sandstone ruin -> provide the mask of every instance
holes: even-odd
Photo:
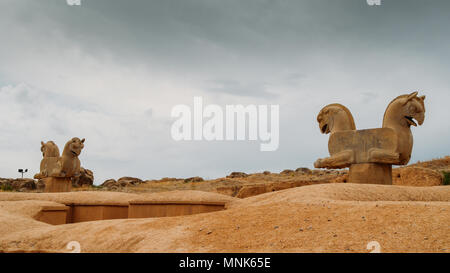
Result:
[[[74,137],[66,143],[62,154],[60,157],[58,146],[52,141],[48,141],[47,143],[41,142],[41,150],[43,154],[43,158],[40,164],[40,172],[33,177],[36,179],[42,179],[45,184],[45,192],[67,192],[71,190],[72,178],[80,176],[81,172],[80,161],[78,157],[84,147],[85,138],[81,139]]]
[[[324,107],[319,113],[317,119],[321,133],[330,134],[328,145],[330,157],[317,160],[313,165],[317,168],[323,168],[336,169],[349,167],[349,182],[354,183],[387,184],[392,184],[392,165],[406,165],[410,160],[413,144],[413,137],[410,129],[411,125],[417,126],[416,120],[420,126],[423,122],[425,110],[424,102],[425,96],[418,96],[418,92],[414,92],[408,95],[402,95],[392,100],[385,111],[382,128],[357,130],[351,113],[345,106],[338,104],[331,104]]]

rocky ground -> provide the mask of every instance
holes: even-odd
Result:
[[[0,252],[68,252],[67,244],[72,241],[80,242],[81,252],[368,252],[367,246],[369,242],[376,241],[383,252],[450,252],[450,187],[445,186],[425,187],[397,186],[333,183],[292,188],[241,199],[218,194],[197,191],[153,193],[153,198],[162,194],[168,199],[174,193],[176,198],[190,196],[212,198],[219,196],[228,202],[227,209],[222,211],[184,216],[137,219],[126,219],[95,221],[53,226],[33,219],[41,206],[56,205],[60,202],[72,202],[76,199],[109,201],[114,200],[126,201],[143,195],[117,192],[86,192],[51,194],[23,193],[0,193]],[[29,200],[37,195],[41,200]]]
[[[267,172],[252,174],[235,172],[223,178],[207,180],[197,177],[184,179],[166,178],[159,180],[143,180],[131,177],[107,180],[101,187],[90,186],[94,174],[86,172],[81,180],[74,181],[74,191],[70,193],[39,193],[42,189],[41,182],[28,179],[0,179],[0,195],[0,252],[67,252],[67,242],[79,241],[82,252],[368,252],[366,244],[375,240],[384,252],[450,252],[450,189],[449,185],[450,160],[448,156],[443,158],[394,169],[393,174],[394,185],[371,185],[346,183],[347,171],[309,170],[305,168],[274,173]],[[133,200],[192,200],[227,202],[226,210],[186,216],[139,219],[125,219],[82,222],[55,226],[38,221],[39,211],[45,206],[59,206],[72,203],[100,204],[105,203],[127,204]]]
[[[174,190],[198,190],[219,193],[235,197],[244,198],[268,192],[276,191],[300,186],[331,183],[346,183],[348,178],[347,170],[311,170],[307,168],[298,168],[295,170],[285,170],[279,173],[272,173],[268,171],[260,173],[248,174],[241,172],[234,172],[225,177],[209,180],[205,180],[200,177],[193,177],[184,179],[180,178],[165,178],[158,180],[143,180],[131,177],[124,177],[117,180],[113,179],[109,179],[102,184],[102,188],[111,191],[119,191],[136,193],[149,192],[158,192]],[[420,162],[404,167],[393,169],[393,185],[416,186],[434,186],[443,185],[445,181],[444,177],[444,173],[450,173],[450,157],[448,156],[443,158],[424,162]]]
[[[113,191],[136,193],[159,192],[177,190],[195,190],[215,192],[235,197],[243,198],[274,191],[301,186],[330,183],[346,183],[348,178],[348,170],[311,170],[307,168],[298,168],[294,170],[285,170],[279,173],[272,173],[268,171],[260,173],[247,174],[243,172],[234,172],[225,177],[216,179],[206,180],[200,177],[182,178],[169,178],[145,180],[133,177],[124,177],[117,179],[108,179],[98,186],[94,185],[94,175],[91,170],[83,169],[82,175],[72,181],[73,191],[90,191],[94,190]],[[403,167],[393,169],[393,184],[408,186],[436,186],[445,184],[444,173],[450,174],[450,155],[443,158],[413,164]],[[10,179],[0,178],[0,191],[43,192],[44,186],[42,181],[30,179]]]
[[[45,187],[44,181],[40,180],[33,179],[27,178],[19,178],[15,179],[11,178],[0,178],[0,191],[6,191],[29,192],[43,192]],[[72,186],[75,188],[95,188],[94,184],[94,175],[92,171],[88,169],[84,169],[82,168],[80,176],[76,178],[72,179]]]

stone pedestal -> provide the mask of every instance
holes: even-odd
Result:
[[[372,163],[362,163],[358,164],[351,164],[349,172],[349,183],[372,184],[379,184],[392,185],[392,165],[388,164]]]
[[[72,183],[71,178],[70,178],[48,177],[47,178],[43,178],[43,180],[45,184],[45,188],[44,192],[50,193],[51,192],[70,192],[72,187]]]

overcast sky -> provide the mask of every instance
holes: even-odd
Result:
[[[62,150],[66,141],[75,136],[87,139],[80,158],[83,166],[94,171],[96,185],[107,179],[132,176],[144,179],[199,176],[207,178],[223,177],[232,171],[254,172],[268,170],[273,172],[305,166],[311,168],[316,158],[328,156],[328,136],[320,134],[315,116],[323,106],[335,102],[342,103],[352,111],[358,129],[380,127],[386,106],[396,96],[417,90],[426,96],[426,117],[423,126],[412,128],[415,142],[411,162],[436,158],[450,154],[450,105],[450,1],[396,0],[383,0],[381,6],[368,6],[365,0],[266,0],[202,0],[155,1],[139,0],[81,0],[81,6],[68,6],[65,0],[0,0],[0,177],[18,177],[17,168],[29,168],[28,178],[38,171],[41,158],[40,141],[54,140]],[[278,151],[261,153],[258,141],[173,141],[169,131],[174,120],[170,115],[172,107],[178,104],[193,105],[193,96],[202,96],[205,104],[231,104],[280,105],[280,142]]]

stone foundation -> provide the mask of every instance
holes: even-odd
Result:
[[[179,216],[218,211],[225,209],[225,202],[205,202],[199,201],[195,202],[191,201],[131,201],[129,207],[128,214],[128,218],[140,218],[163,217]]]
[[[95,205],[77,204],[70,204],[70,212],[67,219],[67,223],[75,223],[89,221],[107,220],[114,219],[128,219],[128,205],[118,205],[110,204],[112,205],[104,204]]]
[[[70,192],[72,187],[72,185],[71,178],[48,177],[47,177],[46,178],[42,178],[45,184],[45,188],[44,192],[48,193],[57,192]]]
[[[392,185],[392,167],[390,164],[368,163],[362,163],[360,164],[353,164],[350,166],[349,177],[349,183],[370,184],[379,184]]]

